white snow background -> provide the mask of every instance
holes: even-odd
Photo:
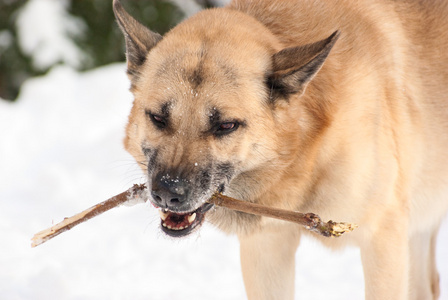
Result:
[[[85,299],[152,299],[184,300],[189,299],[246,299],[239,263],[238,242],[234,236],[226,236],[208,224],[203,225],[199,233],[185,239],[176,240],[165,237],[159,230],[159,217],[155,209],[148,204],[116,208],[72,229],[36,248],[30,248],[30,239],[37,232],[129,188],[132,184],[144,182],[144,177],[134,160],[123,149],[124,128],[132,101],[124,64],[115,64],[81,74],[66,66],[55,67],[45,76],[28,80],[23,86],[17,103],[0,102],[0,299],[10,300]],[[306,237],[297,252],[296,299],[364,299],[364,288],[359,251],[351,248],[338,252],[332,252]],[[437,252],[437,263],[441,274],[442,300],[448,300],[448,224],[446,220],[439,234]],[[35,29],[53,18],[44,18],[22,33],[35,36]],[[46,63],[49,52],[41,48],[43,54],[36,57],[36,62]],[[70,52],[77,56],[77,50],[60,48],[61,54]],[[59,33],[55,33],[45,40],[56,41]],[[50,3],[43,0],[31,0],[30,3]]]

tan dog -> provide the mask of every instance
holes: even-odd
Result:
[[[448,207],[448,1],[360,1],[290,0],[286,1],[236,0],[229,7],[204,11],[183,22],[163,37],[145,28],[126,13],[118,2],[113,3],[118,22],[126,37],[128,72],[135,100],[129,119],[125,146],[146,171],[154,205],[161,207],[162,231],[172,236],[184,236],[200,225],[211,205],[203,203],[216,191],[244,200],[282,208],[317,213],[323,218],[358,223],[359,229],[338,239],[317,238],[330,247],[356,245],[360,247],[365,277],[366,299],[436,299],[439,293],[438,278],[434,256],[437,231]],[[294,257],[302,232],[294,225],[214,207],[206,217],[224,231],[237,234],[240,240],[243,275],[249,299],[294,299]]]

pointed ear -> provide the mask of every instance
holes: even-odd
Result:
[[[126,44],[127,72],[132,82],[138,74],[140,66],[145,62],[148,53],[163,37],[159,34],[151,31],[137,21],[126,12],[118,0],[113,0],[113,10],[120,28],[124,35]]]
[[[302,94],[308,84],[315,76],[322,66],[339,36],[339,31],[336,31],[326,39],[310,44],[302,46],[287,48],[276,53],[273,57],[273,73],[268,77],[268,82],[272,95],[272,99],[279,97],[286,97],[292,94]]]

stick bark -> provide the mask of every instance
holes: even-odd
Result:
[[[351,232],[358,227],[356,224],[350,223],[329,221],[324,223],[319,216],[313,213],[301,213],[297,211],[293,211],[269,207],[257,204],[239,200],[220,194],[215,194],[208,202],[212,203],[219,206],[242,212],[293,222],[303,226],[309,230],[320,234],[326,237],[338,237],[347,232]]]
[[[326,237],[337,237],[347,232],[350,232],[359,226],[355,224],[349,223],[328,221],[324,223],[319,216],[313,213],[304,213],[268,207],[257,204],[239,200],[220,194],[216,193],[207,202],[223,207],[241,212],[269,217],[296,223],[303,226],[309,230],[320,234]],[[61,222],[49,228],[35,234],[32,240],[31,246],[35,247],[72,228],[119,205],[126,204],[135,204],[135,202],[144,202],[148,199],[146,187],[143,183],[139,185],[135,185],[126,191],[119,194],[87,209],[71,217],[65,219]]]
[[[141,199],[141,200],[146,201],[146,199],[142,199],[146,190],[146,186],[143,184],[135,185],[126,191],[119,194],[89,208],[73,216],[66,218],[61,222],[49,228],[35,234],[32,240],[31,247],[35,247],[64,232],[69,230],[75,226],[101,214],[115,207],[125,203]]]

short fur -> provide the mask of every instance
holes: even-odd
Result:
[[[358,223],[359,229],[338,239],[314,236],[327,246],[334,248],[352,245],[360,247],[365,279],[366,299],[437,299],[439,294],[438,274],[435,263],[435,244],[438,228],[448,209],[448,40],[448,1],[325,0],[235,0],[228,7],[203,11],[183,22],[163,37],[148,30],[130,17],[116,0],[113,7],[126,38],[129,75],[135,100],[126,130],[125,148],[142,164],[157,205],[179,213],[189,212],[200,207],[211,194],[219,190],[232,197],[276,207],[316,213],[323,218]],[[283,222],[216,208],[207,214],[208,220],[226,232],[237,234],[240,240],[243,276],[249,299],[294,299],[294,256],[302,234],[308,234],[296,226]]]

